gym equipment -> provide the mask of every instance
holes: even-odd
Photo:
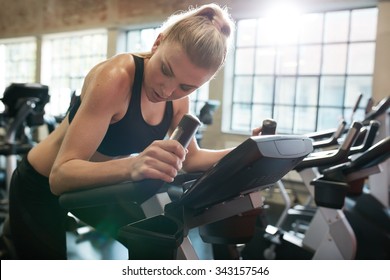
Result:
[[[313,150],[311,139],[301,136],[271,135],[251,137],[242,143],[197,179],[189,180],[183,180],[184,184],[177,186],[170,186],[164,183],[162,188],[159,180],[145,180],[137,182],[127,182],[120,184],[92,189],[65,193],[60,198],[60,204],[76,216],[85,209],[103,208],[112,210],[97,218],[103,220],[105,215],[108,221],[117,220],[126,221],[128,214],[128,205],[138,206],[143,216],[133,223],[123,223],[116,227],[113,234],[129,251],[129,259],[194,259],[198,258],[188,236],[189,229],[218,221],[262,207],[261,190],[268,187],[276,182],[303,160]]]
[[[312,197],[311,195],[303,205],[297,205],[292,208],[290,199],[287,191],[282,181],[280,181],[276,184],[279,190],[285,206],[279,218],[273,226],[269,226],[266,231],[266,238],[273,240],[272,244],[265,251],[265,257],[273,260],[276,256],[275,253],[276,245],[280,243],[281,233],[288,229],[287,225],[292,225],[292,236],[301,236],[307,231],[309,223],[315,214],[317,209],[313,205]],[[371,121],[369,126],[361,128],[356,138],[363,134],[363,141],[360,145],[350,147],[348,151],[348,155],[359,153],[366,151],[373,143],[379,127],[379,122],[375,121]],[[331,137],[327,139],[323,139],[313,142],[313,148],[326,148],[328,149],[339,145],[339,139],[344,130],[346,122],[342,121],[337,129]],[[339,154],[339,158],[333,156],[337,154],[336,150],[329,150],[321,152],[315,150],[314,154],[314,158],[321,158],[321,156],[325,156],[325,160],[330,164],[332,159],[338,161],[346,160],[347,156],[345,152]],[[314,174],[310,173],[309,179],[302,178],[306,183],[306,187],[310,188],[310,179],[313,179],[321,171],[313,169]],[[321,167],[322,169],[327,167],[326,161]],[[298,243],[302,242],[300,238],[296,238]],[[306,159],[313,157],[309,155]],[[326,159],[330,155],[332,157]],[[296,169],[300,169],[299,165]],[[356,144],[356,139],[353,143]],[[343,150],[346,151],[347,147]]]
[[[199,121],[205,126],[212,125],[213,121],[213,117],[215,112],[221,103],[217,100],[208,100],[200,110],[198,117]],[[198,144],[200,146],[202,145],[202,141],[204,132],[204,126],[201,126],[197,131],[195,136]]]
[[[317,205],[337,209],[345,208],[343,212],[346,216],[356,236],[357,242],[357,249],[355,258],[360,259],[390,259],[390,214],[389,209],[384,206],[369,193],[364,193],[355,197],[347,198],[348,191],[356,182],[360,184],[362,180],[366,180],[370,176],[382,172],[381,163],[385,162],[390,156],[390,137],[381,140],[371,147],[365,152],[354,157],[348,162],[325,169],[320,177],[316,178],[312,183],[315,188],[315,200]]]
[[[372,106],[368,113],[365,115],[363,120],[359,120],[359,121],[363,126],[367,125],[373,120],[377,120],[384,116],[390,107],[390,96],[384,98],[374,106]],[[325,139],[331,138],[340,128],[340,125],[336,130],[334,129],[330,129],[325,131],[309,133],[304,135],[312,139],[316,142]],[[345,133],[349,130],[346,126],[340,135]],[[345,122],[345,124],[346,124],[345,120],[342,120],[341,123]]]
[[[259,208],[253,210],[212,223],[200,226],[199,229],[200,236],[205,243],[211,243],[213,256],[214,259],[240,259],[240,254],[239,249],[240,245],[248,242],[253,237],[258,216],[259,216],[262,210],[263,209]],[[273,119],[268,118],[263,120],[262,125],[261,135],[275,135],[276,132],[277,122]]]
[[[280,228],[270,225],[267,226],[265,230],[266,233],[265,238],[271,241],[271,246],[265,250],[264,254],[266,258],[272,259],[276,258],[276,254],[277,246],[281,244],[286,240],[290,243],[294,244],[297,248],[303,248],[315,253],[313,257],[315,259],[329,258],[334,259],[340,258],[340,254],[345,258],[353,258],[355,245],[353,233],[350,229],[349,225],[341,211],[333,210],[329,210],[320,206],[316,211],[305,234],[303,239],[297,237],[297,236],[284,231]],[[311,196],[314,197],[314,188],[310,183],[320,175],[316,167],[330,166],[347,161],[350,150],[360,131],[362,124],[355,121],[349,130],[347,135],[341,146],[336,150],[321,151],[312,153],[307,157],[295,168],[301,176],[305,185],[309,191]],[[319,246],[325,240],[331,240],[337,243],[332,256],[324,256],[326,250]],[[343,243],[351,242],[343,252],[338,252],[338,241],[336,236],[345,235],[349,237]],[[330,227],[336,228],[332,223],[337,223],[337,230],[328,233]],[[278,221],[279,225],[284,221]],[[283,218],[287,218],[285,214]]]
[[[1,100],[5,106],[5,111],[1,114],[2,120],[2,126],[5,130],[5,134],[4,138],[0,144],[0,155],[6,156],[5,185],[5,194],[2,200],[1,205],[7,209],[8,203],[8,195],[11,176],[18,162],[18,156],[25,154],[32,148],[35,143],[32,138],[31,133],[26,133],[26,128],[33,128],[38,126],[44,124],[44,108],[50,98],[48,91],[48,86],[40,84],[30,83],[12,83],[7,87]]]
[[[185,114],[172,134],[171,139],[176,140],[185,148],[187,148],[190,142],[190,141],[196,132],[196,131],[201,124],[199,120],[192,116],[188,114],[186,116]]]
[[[362,191],[351,190],[355,185],[359,186],[361,182],[357,180],[349,180],[341,183],[319,180],[324,173],[330,174],[330,171],[337,163],[332,163],[330,158],[319,159],[318,165],[326,168],[316,174],[310,163],[315,167],[316,155],[329,153],[329,151],[315,152],[308,156],[297,168],[315,201],[318,208],[303,238],[297,238],[297,234],[292,234],[281,229],[281,225],[286,219],[286,214],[281,217],[275,226],[267,226],[266,231],[266,238],[272,244],[264,252],[265,258],[269,259],[280,258],[291,258],[304,259],[308,258],[321,259],[335,259],[368,258],[367,252],[376,252],[376,259],[386,255],[379,249],[380,245],[376,243],[376,249],[362,248],[368,243],[365,238],[361,238],[362,232],[356,239],[355,232],[357,223],[362,224],[361,217],[351,220],[351,214],[340,210],[344,205],[346,195],[359,195]],[[382,143],[374,148],[372,146],[379,127],[379,122],[373,120],[365,133],[365,141],[361,145],[350,148],[346,158],[348,166],[354,166],[354,172],[363,178],[374,173],[367,174],[367,170],[362,170],[361,164],[363,160],[367,164],[376,165],[388,157],[388,144]],[[387,228],[387,233],[382,230],[376,230],[377,234],[374,239],[379,237],[384,241],[381,245],[389,244],[389,240],[384,237],[389,235],[389,219],[387,210],[371,197],[370,200],[366,198],[354,207],[367,212],[368,208],[373,219],[380,220],[380,227]],[[367,227],[366,222],[364,236],[370,235],[375,230],[374,226]],[[310,216],[310,213],[303,213],[298,214]],[[362,205],[364,204],[370,201],[372,205]],[[382,148],[382,155],[377,154]],[[289,202],[288,196],[285,201]],[[364,227],[360,226],[361,232]],[[342,165],[342,160],[338,159]],[[371,254],[370,258],[375,257]]]
[[[390,104],[390,98],[388,97],[383,99],[374,107],[372,106],[373,102],[372,99],[369,100],[366,109],[366,115],[362,123],[364,126],[361,130],[358,137],[349,151],[350,155],[361,153],[367,150],[377,139],[381,139],[383,137],[378,134],[379,129],[386,127],[386,121],[379,119],[385,116]],[[314,214],[316,209],[310,206],[312,201],[310,200],[305,203],[303,207],[294,206],[294,209],[290,209],[291,206],[290,199],[281,181],[277,185],[281,192],[282,197],[285,203],[285,208],[282,214],[276,224],[272,229],[273,233],[275,234],[280,227],[286,222],[289,213],[290,213],[297,217],[295,225],[294,231],[301,228],[304,232],[307,230],[306,225],[306,221],[310,221]],[[328,149],[334,146],[339,146],[341,136],[349,130],[346,127],[346,122],[342,120],[336,131],[331,131],[309,134],[308,136],[315,140],[312,146],[316,149],[324,148]],[[267,258],[275,258],[275,247],[279,239],[279,234],[272,235],[267,235],[268,238],[274,238],[274,243],[266,251]],[[350,196],[352,194],[357,195],[356,190],[361,193],[361,186],[355,187],[359,184],[355,182],[353,187],[347,189]],[[351,121],[353,120],[353,115],[361,99],[361,96],[356,103],[352,112]],[[388,190],[388,186],[376,187],[375,190]],[[304,184],[310,189],[309,183],[308,181]],[[327,167],[325,166],[321,166],[318,171]],[[325,226],[316,225],[324,230]],[[380,199],[389,195],[385,193]],[[376,176],[387,176],[381,173]],[[301,235],[297,231],[296,235]],[[388,171],[384,170],[385,174]],[[298,220],[298,217],[303,220]],[[315,176],[311,174],[313,178]],[[374,184],[377,186],[380,184]]]

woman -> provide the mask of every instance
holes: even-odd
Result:
[[[9,220],[10,230],[17,257],[23,259],[66,259],[65,225],[67,213],[58,205],[58,196],[64,192],[107,185],[130,180],[136,181],[148,178],[171,182],[179,170],[194,171],[206,170],[230,150],[211,151],[199,148],[193,138],[187,150],[174,140],[163,140],[167,133],[171,134],[185,113],[189,113],[189,94],[211,79],[223,65],[227,54],[230,36],[234,25],[227,11],[214,4],[190,10],[185,13],[171,17],[156,40],[150,52],[136,55],[127,53],[118,55],[95,66],[86,76],[80,97],[76,101],[71,107],[68,115],[55,131],[31,150],[14,173],[11,187]]]

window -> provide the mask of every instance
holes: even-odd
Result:
[[[241,133],[247,133],[265,118],[275,118],[278,123],[278,133],[306,133],[336,127],[342,117],[349,121],[352,117],[352,109],[360,94],[364,95],[355,114],[356,119],[363,119],[364,109],[371,94],[374,63],[377,16],[377,8],[368,8],[342,11],[304,14],[283,20],[267,17],[256,19],[242,19],[237,22],[236,40],[234,58],[229,61],[233,64],[233,77],[231,87],[232,94],[230,112],[225,112],[224,130]]]
[[[9,40],[0,41],[0,85],[1,97],[5,89],[10,83],[28,83],[36,81],[36,40],[33,38],[25,38],[21,39]]]
[[[43,37],[42,74],[42,83],[48,85],[51,97],[50,103],[46,108],[46,112],[53,115],[58,116],[64,115],[68,109],[72,93],[81,89],[84,79],[88,72],[92,67],[106,58],[107,48],[107,36],[105,31],[88,31],[90,32],[74,33],[71,34]]]
[[[145,29],[128,30],[126,38],[126,50],[132,53],[143,52],[151,50],[154,42],[158,36],[160,29],[158,28],[143,28]],[[207,83],[194,92],[190,94],[190,110],[193,115],[199,115],[200,110],[208,99],[209,95],[208,87],[209,83]]]

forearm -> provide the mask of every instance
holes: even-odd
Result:
[[[160,141],[155,141],[142,152],[133,157],[129,157],[100,162],[94,162],[84,159],[75,159],[70,156],[57,158],[51,171],[50,176],[50,184],[53,193],[58,195],[64,192],[78,189],[95,187],[127,181],[137,181],[145,179],[155,179],[162,180],[166,182],[172,182],[177,173],[182,167],[182,162],[185,157],[185,150],[180,143],[174,140],[162,140]]]
[[[53,168],[49,176],[51,190],[54,194],[59,195],[65,192],[76,190],[96,187],[118,183],[125,181],[131,180],[131,174],[129,171],[130,159],[119,159],[102,162],[93,162],[76,159],[62,164],[56,168]]]
[[[192,172],[205,171],[212,167],[218,161],[232,150],[232,148],[230,149],[213,150],[205,149],[200,149],[195,152],[192,154],[189,153],[186,158],[186,159],[183,164],[183,170],[187,172]]]

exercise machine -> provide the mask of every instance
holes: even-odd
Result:
[[[304,233],[303,237],[297,237],[297,233],[281,229],[281,223],[287,218],[283,216],[283,220],[279,220],[276,226],[269,225],[266,229],[264,243],[271,244],[264,251],[264,259],[347,259],[388,258],[383,247],[388,248],[389,240],[389,219],[388,210],[365,193],[365,198],[360,198],[360,192],[356,188],[367,176],[384,171],[377,166],[386,161],[389,153],[388,145],[388,138],[374,146],[363,143],[361,152],[349,152],[353,149],[346,147],[341,158],[335,153],[329,157],[323,157],[325,151],[312,153],[296,168],[300,174],[315,201],[316,206],[313,216],[309,217],[310,224]],[[343,172],[348,173],[347,177],[339,176],[338,180],[330,180],[334,173],[334,166],[344,166]],[[344,204],[347,194],[358,196],[358,203],[349,206],[347,211]],[[373,129],[376,133],[379,125],[372,120]],[[311,167],[325,166],[321,173]],[[366,222],[369,213],[369,219],[377,221],[376,225]],[[372,144],[373,137],[368,130],[367,137]],[[354,233],[359,229],[358,236]],[[354,142],[350,138],[349,143]],[[379,246],[379,240],[383,241]],[[366,239],[370,236],[371,241]],[[366,213],[361,215],[355,213]]]
[[[7,213],[8,205],[8,196],[11,176],[17,165],[19,156],[26,154],[33,146],[35,142],[32,136],[32,132],[27,130],[44,124],[44,108],[50,98],[47,86],[41,84],[29,83],[12,83],[7,87],[1,100],[5,106],[5,110],[1,115],[2,127],[5,131],[4,136],[0,144],[0,155],[5,156],[5,168],[2,172],[4,180],[4,194],[1,202],[2,208],[2,212]]]
[[[214,114],[218,107],[219,107],[220,103],[218,100],[207,100],[200,110],[198,116],[197,116],[199,120],[203,125],[196,131],[195,137],[199,146],[202,146],[202,141],[204,133],[205,127],[213,124]]]
[[[272,185],[302,161],[313,150],[311,139],[302,136],[270,135],[268,136],[254,136],[247,139],[207,171],[190,180],[184,179],[178,186],[163,184],[158,180],[145,180],[137,182],[127,182],[120,184],[91,189],[65,193],[60,198],[60,204],[84,222],[95,227],[102,219],[117,225],[110,233],[129,250],[129,259],[199,259],[188,236],[189,229],[195,228],[245,213],[252,210],[261,208],[263,202],[261,194],[261,190]],[[90,222],[83,218],[85,211],[92,211],[95,215],[95,221]],[[129,217],[137,212],[139,216],[135,221],[128,223]],[[96,217],[97,213],[104,213],[100,217]],[[100,211],[96,209],[105,209]]]

